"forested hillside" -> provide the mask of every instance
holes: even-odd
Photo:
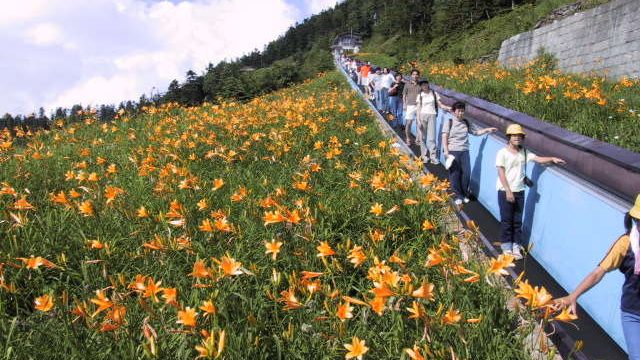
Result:
[[[246,100],[309,78],[333,67],[329,47],[336,35],[348,31],[359,33],[365,40],[364,51],[380,64],[395,66],[414,60],[424,59],[463,62],[492,57],[503,39],[530,28],[558,6],[576,2],[575,0],[431,0],[346,0],[336,6],[293,26],[284,34],[261,50],[256,49],[237,60],[211,64],[206,68],[189,70],[183,80],[176,79],[170,83],[166,91],[149,99],[144,95],[137,101],[123,101],[119,105],[106,104],[90,109],[77,104],[69,108],[59,108],[49,115],[41,108],[38,114],[18,115],[5,114],[0,120],[0,127],[13,128],[16,124],[31,127],[48,127],[57,120],[76,121],[82,113],[96,111],[100,121],[110,121],[120,109],[132,113],[151,103],[176,103],[191,106],[205,102],[218,103],[224,99]],[[588,8],[607,0],[577,0],[581,8]]]

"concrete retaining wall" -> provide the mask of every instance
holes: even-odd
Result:
[[[640,78],[640,0],[616,0],[590,10],[576,14],[543,27],[511,37],[502,43],[498,59],[504,66],[520,66],[536,57],[542,47],[558,59],[560,69],[567,72],[581,73],[592,72],[616,78],[624,76]]]

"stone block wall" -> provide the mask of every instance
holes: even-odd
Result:
[[[502,64],[509,67],[522,65],[535,58],[541,48],[555,56],[558,60],[559,68],[565,72],[584,73],[594,72],[608,77],[619,78],[625,76],[633,78],[640,78],[640,0],[616,0],[590,10],[576,14],[537,29],[516,35],[502,42],[498,60]]]

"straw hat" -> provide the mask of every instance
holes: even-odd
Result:
[[[521,125],[517,124],[512,124],[508,126],[506,130],[506,135],[515,135],[517,134],[525,136],[525,133]]]
[[[640,193],[636,198],[634,206],[629,210],[629,215],[637,219],[640,219]]]

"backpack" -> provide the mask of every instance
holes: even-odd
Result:
[[[434,107],[437,115],[439,109],[438,102],[436,96],[436,95],[433,89],[431,89],[431,91],[434,101]],[[422,92],[420,92],[420,106],[422,109]]]
[[[448,136],[450,134],[452,127],[452,118],[449,118],[448,121],[449,128],[448,132]],[[467,128],[467,131],[469,131],[470,125],[467,119],[463,118],[462,120],[465,124]]]

